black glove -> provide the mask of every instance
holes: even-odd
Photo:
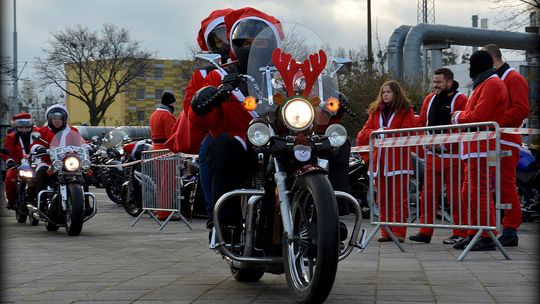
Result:
[[[210,113],[212,109],[219,106],[227,97],[231,93],[224,89],[221,90],[211,86],[207,86],[202,88],[196,92],[192,100],[191,104],[191,108],[193,112],[197,115],[202,116]]]
[[[10,169],[16,166],[16,164],[14,160],[12,159],[8,159],[10,160],[7,160],[6,164],[6,168],[9,169]]]
[[[240,78],[238,73],[232,73],[225,75],[221,82],[223,83],[217,88],[221,91],[223,90],[228,92],[230,94],[233,90],[237,88],[239,84],[241,78]]]
[[[36,147],[35,154],[46,154],[47,152],[47,151],[43,146],[41,146],[37,148]]]

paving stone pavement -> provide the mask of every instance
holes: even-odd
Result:
[[[284,275],[265,274],[258,283],[239,283],[232,279],[226,262],[208,248],[205,220],[195,219],[192,224],[195,230],[189,231],[182,222],[171,222],[160,232],[156,223],[146,216],[134,227],[130,227],[133,220],[123,209],[110,202],[102,189],[94,189],[98,200],[99,208],[98,214],[84,225],[81,235],[77,237],[68,237],[62,228],[56,232],[47,232],[42,223],[35,227],[16,223],[13,213],[0,206],[0,221],[2,228],[2,275],[0,279],[0,302],[5,303],[176,303],[291,303]],[[441,243],[450,230],[437,230],[431,244],[418,244],[407,240],[403,245],[407,252],[401,253],[395,244],[372,241],[363,253],[354,252],[339,264],[337,278],[326,303],[539,303],[540,288],[538,243],[539,223],[524,223],[521,229],[519,247],[507,249],[512,260],[505,260],[500,252],[471,252],[462,263],[456,260],[461,252]],[[416,233],[416,228],[410,228],[409,234]]]

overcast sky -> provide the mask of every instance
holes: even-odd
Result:
[[[60,31],[71,25],[80,24],[98,31],[104,23],[111,23],[130,30],[131,38],[142,42],[143,48],[155,54],[158,58],[179,59],[187,58],[188,45],[194,46],[201,19],[205,18],[213,9],[226,7],[237,8],[251,6],[277,17],[283,22],[294,22],[303,24],[315,31],[327,42],[337,47],[358,50],[365,47],[367,34],[367,0],[298,0],[272,1],[262,0],[254,1],[244,0],[228,1],[206,0],[16,0],[19,70],[25,61],[29,63],[21,77],[34,78],[32,67],[36,57],[41,55],[41,49],[51,37],[50,33]],[[377,49],[376,34],[384,48],[393,30],[403,24],[414,25],[417,19],[416,0],[372,0],[373,46]],[[491,9],[487,0],[435,0],[435,23],[459,26],[471,26],[471,15],[478,14],[480,18],[488,18],[489,28],[494,29],[503,28],[496,22],[501,15],[500,10]],[[12,57],[13,7],[13,0],[0,0],[2,4],[2,55]]]

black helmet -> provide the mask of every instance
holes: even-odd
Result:
[[[232,31],[231,37],[233,53],[239,61],[241,71],[246,73],[250,50],[252,47],[261,49],[261,54],[264,54],[268,62],[262,64],[267,64],[271,59],[271,53],[277,46],[277,40],[270,26],[265,21],[254,19],[245,19],[240,21],[239,21]],[[256,46],[251,44],[256,37]]]
[[[225,63],[230,56],[230,46],[229,41],[227,35],[225,24],[221,24],[217,26],[208,34],[207,41],[208,50],[212,53],[221,55],[222,62]]]

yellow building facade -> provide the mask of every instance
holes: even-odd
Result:
[[[192,61],[182,60],[152,59],[145,76],[136,78],[123,87],[123,91],[116,96],[115,101],[109,106],[103,118],[100,123],[101,126],[111,126],[134,125],[144,126],[149,125],[149,118],[151,114],[160,103],[160,99],[164,92],[170,92],[176,97],[175,110],[175,116],[179,114],[182,108],[182,103],[184,91],[194,70],[194,64]],[[70,125],[80,125],[84,123],[89,123],[89,115],[88,108],[84,102],[68,94],[66,98],[66,105],[70,114]],[[78,90],[68,80],[66,89],[71,92]],[[75,74],[66,67],[68,78],[73,77]]]

